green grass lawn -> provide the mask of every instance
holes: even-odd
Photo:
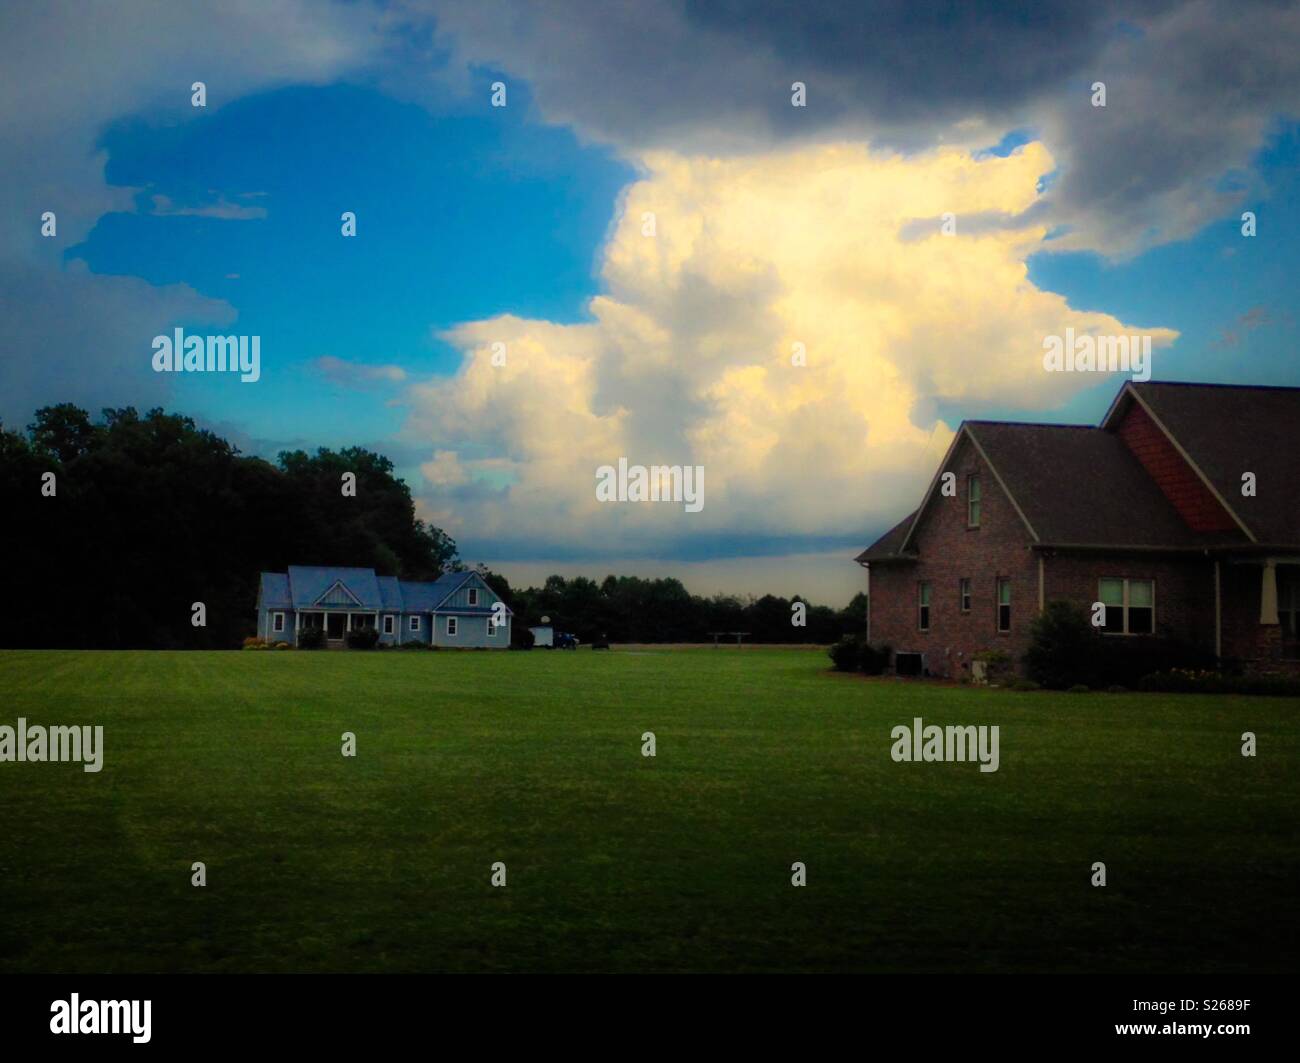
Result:
[[[106,755],[99,775],[72,764],[0,763],[0,971],[781,970],[1164,971],[1293,970],[1300,955],[1296,895],[1300,874],[1300,698],[1018,693],[832,675],[823,652],[745,649],[629,653],[0,652],[0,724],[103,724]],[[890,760],[890,729],[919,715],[928,723],[1000,725],[1001,770],[982,774],[974,764],[901,764]],[[1256,731],[1260,755],[1242,758],[1240,734]],[[357,733],[358,757],[341,757],[341,732]],[[490,866],[506,862],[509,885],[492,889]],[[1092,862],[1105,861],[1109,885],[1090,886]],[[207,887],[190,885],[192,862],[207,863]],[[792,862],[807,864],[808,886],[791,887]],[[658,757],[641,756],[641,734],[655,732]]]

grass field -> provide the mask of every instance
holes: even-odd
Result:
[[[522,971],[781,970],[1160,971],[1293,970],[1300,955],[1296,887],[1300,879],[1300,700],[1279,698],[1013,693],[832,675],[823,652],[745,648],[602,653],[189,653],[0,652],[1,724],[104,724],[106,753],[99,775],[72,764],[0,763],[0,971]],[[899,764],[890,760],[890,729],[920,715],[927,723],[1000,725],[1001,770],[982,774],[974,764]],[[1256,731],[1260,755],[1242,758],[1240,734]],[[507,863],[508,886],[491,888],[492,862]],[[340,756],[342,732],[356,732],[358,756]],[[1092,862],[1106,862],[1108,886],[1090,886]],[[207,887],[190,885],[192,862],[207,863]],[[792,862],[807,864],[808,886],[791,887]],[[641,734],[656,733],[657,757],[641,756]]]

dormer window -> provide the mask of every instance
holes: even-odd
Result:
[[[479,605],[479,590],[476,588],[469,588],[468,593],[468,605],[472,607]]]

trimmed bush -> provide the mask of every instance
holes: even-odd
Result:
[[[1052,689],[1066,689],[1093,677],[1096,669],[1099,638],[1082,609],[1066,602],[1055,601],[1047,604],[1043,613],[1032,621],[1030,645],[1023,659],[1027,675],[1042,686]]]
[[[266,641],[260,637],[248,637],[243,640],[242,647],[243,650],[260,650],[266,648]]]
[[[379,633],[377,628],[371,627],[353,628],[345,635],[345,642],[349,649],[373,650],[379,641]]]
[[[851,672],[858,671],[862,665],[863,659],[863,643],[861,639],[855,636],[845,636],[829,648],[828,653],[833,664],[834,669],[843,672]]]
[[[298,636],[298,648],[310,650],[323,649],[326,644],[326,634],[324,628],[310,627],[302,630]]]
[[[867,644],[863,644],[861,650],[861,657],[860,668],[865,674],[876,676],[884,674],[888,669],[892,654],[892,648],[886,644],[877,648]]]
[[[284,641],[281,641],[274,644],[274,649],[279,650],[287,650],[291,649],[290,644]]]

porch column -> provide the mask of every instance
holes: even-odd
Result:
[[[1277,587],[1276,576],[1276,563],[1274,559],[1270,558],[1265,560],[1262,573],[1260,625],[1275,625],[1279,624]]]

